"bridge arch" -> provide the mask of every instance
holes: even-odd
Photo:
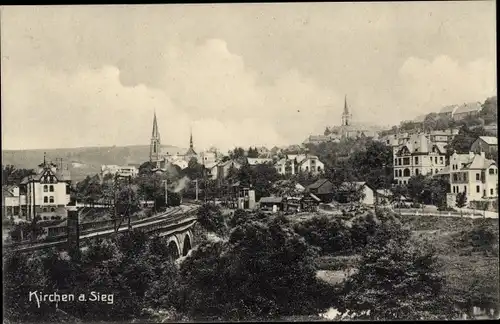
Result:
[[[180,257],[181,253],[179,242],[176,236],[174,234],[173,236],[169,237],[167,241],[167,244],[168,254],[173,257],[174,260],[178,259]]]
[[[190,231],[189,231],[184,234],[183,242],[182,255],[182,256],[186,256],[191,249],[192,247],[192,235]]]

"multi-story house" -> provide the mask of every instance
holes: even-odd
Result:
[[[471,151],[479,155],[482,151],[488,155],[493,154],[497,154],[498,150],[497,141],[497,137],[487,136],[480,136],[472,143],[470,151]]]
[[[458,129],[448,129],[446,130],[435,130],[430,132],[426,134],[430,141],[436,143],[443,143],[447,144],[451,142],[456,135],[458,135],[459,131]]]
[[[318,157],[313,155],[304,154],[294,155],[290,154],[276,162],[275,167],[278,173],[284,175],[292,175],[296,174],[300,172],[310,172],[313,174],[318,174],[324,171],[324,163],[320,161]]]
[[[446,167],[446,151],[443,143],[433,143],[423,134],[416,134],[411,136],[407,142],[399,147],[394,148],[393,155],[394,179],[399,184],[407,184],[410,177],[420,175],[432,175],[439,172],[441,170]]]
[[[459,106],[453,115],[453,119],[456,120],[461,120],[467,117],[468,116],[477,116],[482,109],[481,103],[479,102],[473,102],[469,103],[463,103],[465,104]]]
[[[32,176],[25,177],[21,182],[19,188],[20,193],[19,202],[21,215],[30,220],[37,216],[45,217],[50,216],[66,216],[66,206],[70,200],[70,192],[71,180],[68,172],[64,170],[58,170],[57,165],[52,163],[47,163],[45,160],[39,167],[37,174]]]
[[[101,176],[103,177],[108,174],[113,175],[111,176],[117,175],[123,177],[135,177],[138,175],[139,171],[137,167],[133,166],[129,166],[107,165],[102,165],[101,168]]]
[[[441,117],[445,117],[452,118],[459,107],[458,105],[452,105],[442,108],[438,114]]]
[[[19,200],[19,186],[15,185],[2,186],[2,218],[7,217],[18,216],[20,211],[19,208],[20,207]]]
[[[240,169],[242,165],[238,162],[233,160],[229,160],[224,162],[220,162],[208,169],[208,174],[213,180],[217,180],[221,182],[227,177],[230,169],[234,169],[236,170]]]
[[[484,152],[477,154],[471,152],[468,154],[460,154],[454,153],[450,158],[449,173],[450,191],[447,198],[448,205],[455,206],[456,195],[465,191],[468,203],[475,201],[490,201],[498,197],[498,168],[494,160],[487,159]]]

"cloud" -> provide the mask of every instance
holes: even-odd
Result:
[[[494,61],[489,61],[485,59],[480,59],[466,64],[462,64],[448,56],[441,55],[430,61],[415,57],[409,57],[399,69],[399,74],[401,81],[400,94],[409,105],[413,102],[413,111],[409,109],[409,113],[422,113],[436,111],[447,105],[475,101],[484,101],[486,98],[495,94],[497,86],[495,77],[496,65]]]
[[[167,44],[162,55],[164,69],[157,85],[153,87],[142,84],[127,86],[122,84],[120,70],[112,65],[96,69],[81,67],[74,71],[67,72],[50,70],[40,66],[5,71],[6,84],[4,90],[5,120],[23,121],[17,125],[7,124],[4,130],[4,147],[35,148],[102,145],[148,144],[153,110],[157,111],[163,143],[187,147],[190,125],[194,128],[195,144],[200,150],[214,145],[226,150],[238,145],[247,147],[251,145],[280,145],[301,142],[308,134],[324,127],[327,119],[340,113],[340,108],[335,111],[326,107],[339,98],[332,90],[322,88],[311,79],[305,77],[293,69],[270,84],[259,84],[257,73],[247,68],[242,57],[230,52],[225,41],[218,39],[211,39],[199,44],[188,42]]]

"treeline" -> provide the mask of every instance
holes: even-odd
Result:
[[[427,114],[423,122],[421,123],[409,121],[405,122],[398,126],[393,126],[391,130],[387,130],[380,133],[381,136],[397,133],[399,131],[404,132],[409,131],[413,131],[418,129],[426,131],[441,130],[446,130],[452,128],[458,128],[465,126],[470,128],[488,125],[496,123],[498,118],[497,113],[497,97],[493,96],[486,99],[482,104],[482,108],[477,116],[468,116],[462,120],[457,121],[448,116],[440,115],[437,113],[431,113]]]
[[[347,221],[319,217],[298,225],[283,216],[271,216],[238,210],[229,218],[216,207],[207,205],[201,208],[198,215],[203,232],[197,232],[201,241],[195,249],[177,264],[170,257],[167,241],[161,238],[148,239],[141,233],[126,233],[111,239],[93,241],[82,253],[81,258],[72,260],[65,252],[38,252],[30,254],[12,254],[4,256],[6,318],[10,321],[54,321],[58,319],[56,307],[65,313],[84,321],[172,321],[201,320],[205,321],[276,320],[299,315],[318,315],[333,306],[349,319],[392,320],[453,319],[459,315],[456,307],[467,307],[471,304],[493,307],[494,298],[479,300],[481,291],[474,291],[466,301],[450,292],[435,251],[428,244],[412,238],[411,233],[396,215],[381,209],[375,214],[358,215]],[[338,255],[358,254],[357,271],[340,283],[333,286],[319,279],[316,274],[318,253]],[[94,292],[114,294],[113,303],[41,303],[41,308],[26,298],[30,291],[44,291],[76,294]],[[475,240],[476,245],[489,244]]]

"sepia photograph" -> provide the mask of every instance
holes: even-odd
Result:
[[[359,321],[488,320],[500,319],[497,104],[496,1],[301,2],[96,5],[0,5],[3,310],[3,323],[130,323]]]

